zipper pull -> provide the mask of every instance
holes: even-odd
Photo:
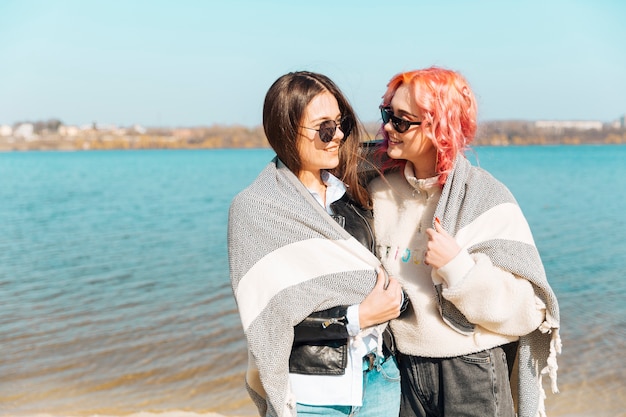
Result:
[[[325,329],[331,325],[334,324],[338,324],[346,326],[345,325],[345,317],[340,317],[342,318],[331,318],[327,320],[322,323],[322,327]]]

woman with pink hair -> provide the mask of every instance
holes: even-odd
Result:
[[[532,417],[544,414],[542,375],[549,374],[556,393],[556,356],[560,351],[558,302],[549,284],[528,224],[514,197],[505,186],[484,170],[472,165],[463,154],[475,137],[477,125],[476,99],[465,78],[456,71],[432,67],[398,74],[388,83],[381,107],[383,141],[380,149],[384,156],[383,174],[370,182],[378,256],[391,275],[397,278],[408,294],[410,305],[404,315],[392,321],[402,384],[401,416],[517,416]]]

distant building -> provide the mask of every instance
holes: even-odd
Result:
[[[7,125],[0,125],[0,136],[11,136],[13,132],[13,130],[11,126]]]
[[[104,131],[110,132],[113,131],[117,130],[117,126],[116,125],[110,124],[98,123],[94,122],[92,126],[93,130]]]
[[[600,121],[553,121],[544,120],[540,121],[535,121],[535,128],[546,129],[550,129],[560,131],[564,129],[587,130],[602,130],[604,124]]]
[[[147,131],[147,129],[140,125],[136,124],[134,126],[133,124],[132,130],[139,134],[145,134]]]
[[[19,137],[28,140],[34,137],[34,125],[30,123],[24,123],[17,126],[13,133],[14,137]]]
[[[79,128],[75,126],[70,126],[61,125],[58,129],[58,133],[62,136],[66,136],[71,137],[77,136],[79,131]]]

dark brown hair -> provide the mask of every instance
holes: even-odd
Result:
[[[286,74],[277,79],[268,90],[265,98],[263,110],[263,124],[265,135],[280,160],[297,176],[302,168],[297,146],[298,134],[307,105],[317,96],[322,93],[328,92],[336,98],[342,118],[347,118],[353,121],[353,129],[340,147],[339,156],[339,165],[330,172],[344,182],[347,186],[348,192],[353,199],[365,207],[370,207],[369,194],[362,184],[357,171],[357,166],[360,159],[359,148],[361,140],[361,126],[351,105],[335,83],[325,76],[321,74],[305,71],[299,71]]]

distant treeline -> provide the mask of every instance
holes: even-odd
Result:
[[[264,134],[262,127],[224,126],[172,128],[114,128],[98,129],[96,125],[89,128],[75,129],[65,128],[59,120],[52,120],[47,122],[35,122],[29,135],[13,134],[0,136],[0,151],[51,150],[137,149],[207,149],[230,148],[264,148],[269,146]],[[606,124],[600,129],[549,128],[537,127],[535,122],[527,121],[493,121],[480,123],[474,146],[488,145],[495,146],[606,144],[626,144],[626,129],[622,127],[612,127]],[[365,124],[366,133],[365,139],[379,139],[378,129],[380,125],[376,123]]]
[[[506,146],[511,145],[556,145],[563,144],[567,145],[590,144],[626,144],[626,127],[613,127],[606,124],[600,129],[588,129],[584,130],[573,128],[555,128],[537,127],[535,122],[523,121],[493,121],[480,123],[474,145]]]

